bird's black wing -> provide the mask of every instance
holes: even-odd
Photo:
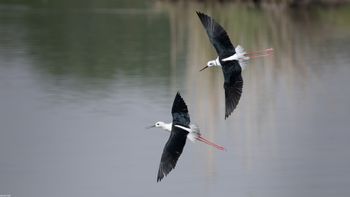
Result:
[[[163,151],[159,167],[157,178],[157,182],[161,181],[164,177],[168,175],[171,170],[175,168],[177,162],[182,152],[186,142],[188,132],[180,128],[173,126],[172,125],[172,130],[169,138],[163,150]]]
[[[188,112],[187,106],[180,94],[178,91],[174,100],[171,113],[172,113],[173,119],[173,125],[177,124],[178,125],[186,126],[188,127],[190,123],[190,118]]]
[[[235,54],[235,49],[230,40],[229,36],[228,36],[226,31],[217,23],[210,17],[202,13],[198,12],[197,13],[197,14],[206,30],[209,38],[211,42],[215,48],[218,54],[221,58],[224,58],[232,55]]]
[[[239,65],[238,61],[229,61],[231,62],[226,62],[222,64],[222,68],[225,82],[224,81],[225,97],[225,119],[230,115],[237,106],[239,102],[242,93],[243,85],[243,80],[241,74],[241,68]]]

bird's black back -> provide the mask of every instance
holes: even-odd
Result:
[[[180,94],[178,92],[175,97],[173,104],[171,114],[172,112],[173,120],[173,125],[178,124],[176,125],[181,125],[187,127],[189,126],[190,122],[190,118],[188,112],[187,106]]]
[[[173,124],[170,136],[163,150],[163,151],[159,167],[157,178],[157,182],[161,181],[164,177],[164,176],[168,175],[171,170],[175,168],[177,162],[182,152],[186,142],[188,132],[180,128],[174,126],[174,124]]]
[[[216,22],[215,21],[215,20],[208,16],[200,12],[196,12],[201,21],[206,31],[211,42],[215,48],[220,58],[220,59],[225,58],[234,54],[235,54],[235,49],[231,42],[229,37],[223,27]]]

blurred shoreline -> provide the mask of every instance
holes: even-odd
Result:
[[[298,7],[319,6],[338,6],[350,3],[350,0],[190,0],[191,2],[212,3],[220,3],[233,2],[235,3],[246,4],[254,6],[265,6],[276,5],[286,7]],[[161,0],[159,1],[176,2],[187,2],[187,0]]]

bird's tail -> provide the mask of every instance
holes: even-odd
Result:
[[[192,133],[199,134],[200,134],[200,130],[198,126],[199,125],[194,124],[190,124],[190,128],[192,132]]]
[[[200,135],[200,131],[199,127],[195,124],[191,124],[189,125],[190,127],[191,132],[189,133],[187,137],[193,142],[195,142]]]
[[[238,45],[237,46],[235,49],[236,53],[246,53],[244,48],[242,46]]]

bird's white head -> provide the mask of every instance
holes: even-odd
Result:
[[[212,61],[208,61],[207,64],[208,67],[216,66],[216,61],[214,60],[210,60]]]
[[[163,122],[159,121],[155,123],[154,126],[158,128],[160,127],[160,128],[164,126],[166,124]]]
[[[172,127],[171,123],[167,124],[169,123],[165,123],[161,121],[159,121],[154,124],[154,125],[147,127],[148,129],[151,128],[161,128],[168,131],[171,131],[171,125]]]
[[[214,60],[212,60],[207,62],[207,66],[203,67],[200,71],[201,71],[209,67],[216,66],[221,66],[219,59],[219,57],[218,57]]]

